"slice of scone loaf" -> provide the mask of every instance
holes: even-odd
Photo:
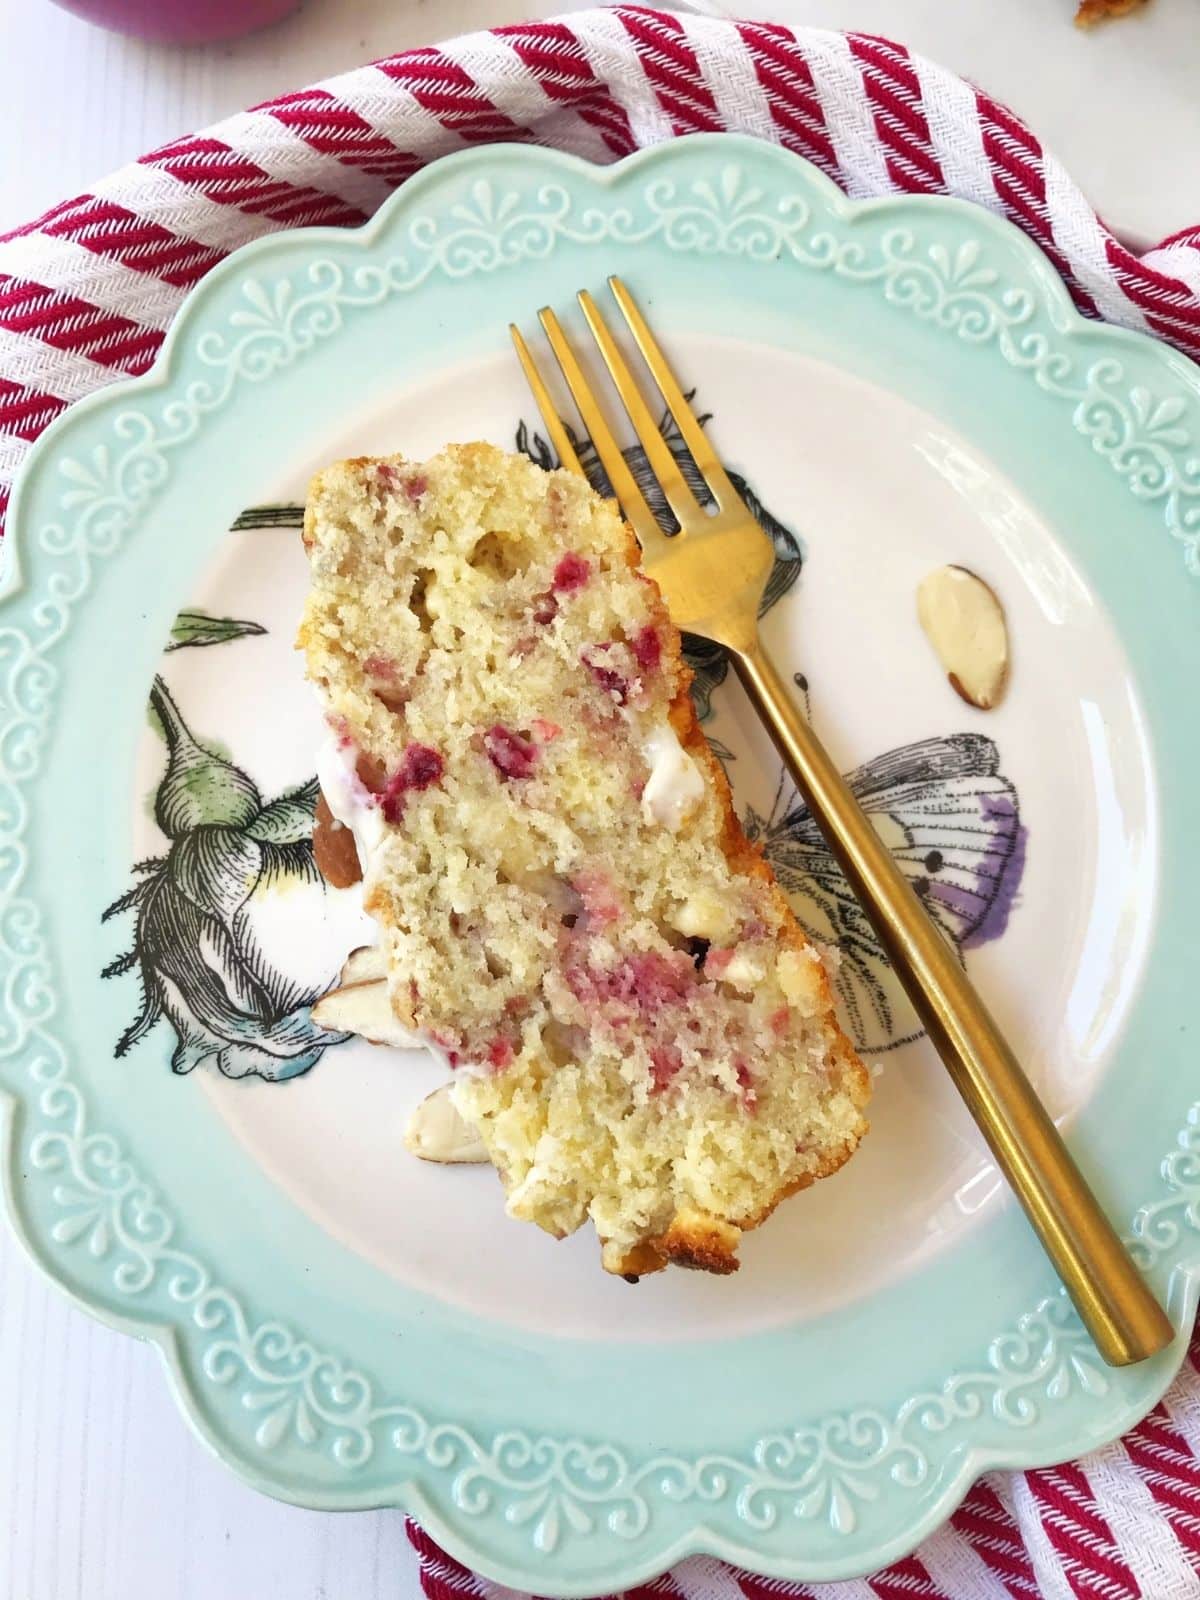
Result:
[[[318,474],[308,496],[305,535],[313,580],[299,638],[330,729],[318,766],[327,807],[358,844],[365,907],[377,923],[395,1018],[445,1054],[458,1112],[477,1130],[506,1187],[508,1212],[562,1237],[592,1218],[608,1271],[641,1275],[673,1262],[723,1273],[735,1269],[738,1241],[785,1197],[841,1166],[863,1135],[868,1077],[835,1020],[826,969],[734,815],[725,775],[696,725],[678,634],[617,510],[576,477],[478,443],[449,448],[421,465],[398,457],[344,461]]]

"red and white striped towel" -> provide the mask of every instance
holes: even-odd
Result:
[[[355,226],[423,163],[469,144],[505,139],[549,144],[603,162],[685,132],[735,129],[785,144],[813,161],[853,196],[914,192],[954,193],[1011,219],[1047,251],[1084,312],[1155,335],[1200,356],[1200,222],[1139,257],[1112,236],[1057,161],[1010,111],[956,76],[885,39],[620,6],[475,35],[394,56],[245,112],[147,155],[0,241],[0,520],[20,461],[39,432],[70,403],[113,379],[146,371],[186,291],[233,248],[273,230],[308,224]],[[801,1588],[762,1580],[698,1557],[631,1594],[704,1600],[816,1595],[825,1600],[988,1600],[1043,1596],[1051,1600],[1200,1600],[1200,1351],[1196,1345],[1166,1400],[1128,1437],[1072,1466],[987,1478],[946,1525],[909,1558],[866,1580]],[[413,1527],[425,1588],[436,1599],[503,1592],[467,1572]]]

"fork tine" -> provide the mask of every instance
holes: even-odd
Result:
[[[563,467],[581,477],[586,477],[566,428],[558,414],[551,396],[532,355],[518,327],[510,323],[510,334],[526,379],[532,392],[553,446]]]
[[[628,366],[590,293],[585,290],[579,293],[578,300],[598,345],[602,356],[661,488],[682,530],[704,515],[675,458],[663,438],[657,421],[647,405]]]
[[[586,431],[596,449],[623,513],[633,529],[644,552],[660,549],[666,538],[635,480],[593,394],[581,367],[554,312],[548,306],[539,312],[539,319],[577,406]]]
[[[665,400],[699,471],[722,509],[742,508],[743,503],[692,410],[666,358],[629,291],[620,278],[614,275],[607,281],[634,337],[642,356]]]

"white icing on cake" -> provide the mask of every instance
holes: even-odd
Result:
[[[650,768],[650,774],[641,797],[642,814],[647,822],[665,825],[672,832],[677,832],[703,799],[705,791],[703,779],[694,761],[683,748],[669,723],[662,723],[652,729],[643,742],[643,753]]]
[[[334,819],[353,833],[363,878],[369,875],[371,857],[382,841],[386,826],[376,800],[357,776],[353,746],[341,747],[330,735],[318,750],[316,766],[320,787]]]

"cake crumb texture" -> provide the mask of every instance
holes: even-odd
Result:
[[[719,1273],[734,1270],[740,1234],[763,1220],[781,1199],[841,1166],[862,1137],[869,1079],[835,1020],[827,971],[733,813],[726,778],[697,726],[678,634],[617,510],[576,477],[480,443],[450,447],[421,465],[396,457],[339,462],[316,476],[308,496],[305,535],[313,579],[299,639],[323,703],[363,859],[363,903],[378,924],[395,1015],[446,1053],[458,1112],[476,1129],[505,1186],[509,1213],[563,1237],[592,1219],[608,1271],[641,1275],[673,1262]]]

